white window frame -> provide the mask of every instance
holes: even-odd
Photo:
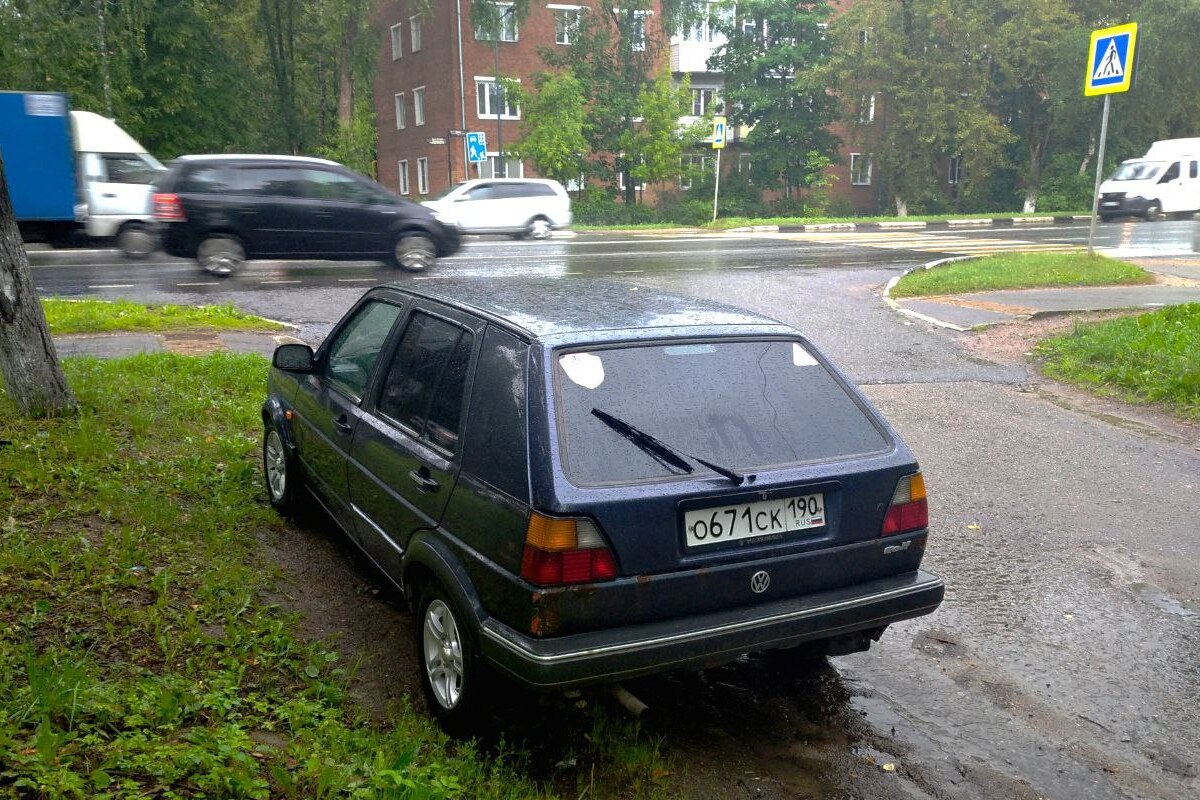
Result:
[[[396,126],[397,131],[407,128],[407,120],[405,100],[405,92],[399,92],[394,95],[394,103]]]
[[[687,174],[681,174],[679,180],[680,189],[687,190],[692,188],[692,174],[699,166],[699,173],[703,175],[715,168],[715,157],[704,154],[691,153],[681,156],[681,164],[686,164],[688,168]],[[623,190],[623,173],[621,182]]]
[[[410,28],[411,52],[415,53],[421,51],[422,47],[422,33],[421,14],[409,16]]]
[[[555,19],[555,44],[568,46],[574,43],[579,30],[579,14],[587,7],[576,5],[554,4],[547,4],[547,8],[553,11]],[[565,22],[567,15],[573,14],[573,24],[559,26],[560,12]]]
[[[860,124],[869,124],[873,123],[875,119],[876,99],[876,94],[872,93],[869,95],[864,95],[861,99],[859,120]]]
[[[496,78],[492,76],[484,76],[476,75],[474,78],[476,90],[476,107],[477,117],[482,120],[494,120],[498,118],[502,120],[521,120],[521,110],[519,105],[509,103],[507,90],[504,93],[504,112],[497,117],[496,109],[492,107],[492,93],[490,88],[481,92],[481,85],[489,86],[496,84]],[[510,109],[515,110],[515,114],[508,113]],[[520,83],[519,78],[515,82]]]
[[[717,102],[716,88],[710,87],[692,87],[691,91],[692,95],[692,116],[700,117],[712,110],[712,106]],[[699,99],[699,106],[696,104]]]
[[[644,51],[647,46],[649,34],[647,28],[646,19],[653,14],[653,10],[636,10],[633,12],[634,20],[634,25],[631,31],[631,49],[635,51]],[[635,39],[634,35],[640,33],[640,37]]]
[[[500,160],[498,151],[488,151],[486,161],[480,164],[480,177],[489,179],[496,178],[496,167]],[[524,165],[522,160],[512,157],[503,159],[506,165],[505,178],[524,178]]]
[[[513,7],[513,3],[494,2],[500,17],[501,24],[498,41],[503,42],[519,42],[519,32],[517,20]],[[488,31],[478,28],[474,31],[476,40],[492,42],[493,41]]]
[[[392,56],[393,61],[401,59],[403,55],[403,46],[402,23],[397,23],[390,27]]]
[[[406,158],[398,161],[398,182],[399,194],[407,196],[410,192],[409,179],[409,162]]]
[[[425,86],[413,87],[414,115],[414,125],[423,127],[426,123],[425,108]]]
[[[427,195],[429,192],[428,167],[428,157],[419,157],[417,160],[417,171],[418,193],[421,195]]]
[[[867,186],[871,185],[872,171],[873,163],[872,154],[854,153],[850,153],[850,169],[851,185],[856,186]],[[860,169],[857,169],[857,162],[865,159],[866,167],[865,180]]]
[[[948,161],[947,172],[947,183],[951,186],[956,186],[960,184],[962,179],[962,160],[960,156],[951,156]]]
[[[752,172],[753,168],[753,153],[738,153],[737,168],[737,172],[742,173],[744,172],[748,174]]]

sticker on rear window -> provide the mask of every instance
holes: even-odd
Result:
[[[798,343],[793,343],[792,352],[792,361],[795,366],[816,366],[819,364],[808,351]]]
[[[576,384],[588,389],[594,389],[600,386],[605,378],[603,363],[599,357],[590,353],[570,353],[560,357],[559,362],[568,378]]]

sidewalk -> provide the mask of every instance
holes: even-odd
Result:
[[[170,352],[185,355],[201,355],[221,351],[239,353],[256,353],[269,358],[278,345],[287,342],[301,342],[296,337],[279,332],[217,331],[191,331],[160,333],[129,333],[66,335],[52,338],[59,357],[72,356],[121,357],[144,353]]]
[[[1049,288],[993,291],[931,297],[892,298],[889,293],[897,278],[885,287],[884,300],[899,313],[941,327],[961,331],[1013,320],[1060,313],[1131,309],[1147,310],[1168,305],[1200,302],[1200,254],[1180,257],[1136,258],[1127,260],[1159,276],[1159,283],[1139,286]]]

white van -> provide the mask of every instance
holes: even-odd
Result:
[[[72,110],[70,114],[78,168],[87,211],[85,229],[89,237],[96,239],[115,239],[118,247],[129,257],[144,257],[155,250],[156,243],[151,222],[150,198],[154,181],[165,172],[165,168],[134,139],[112,120],[92,112]]]
[[[475,234],[508,233],[518,238],[528,236],[537,239],[547,238],[553,230],[569,225],[572,218],[570,199],[562,185],[555,180],[527,178],[470,179],[455,185],[439,196],[421,204],[439,213],[440,218],[453,222],[461,232]]]
[[[1110,178],[1101,184],[1098,211],[1101,221],[1106,222],[1121,216],[1137,216],[1156,221],[1164,214],[1177,218],[1189,218],[1200,209],[1200,138],[1155,141],[1143,158],[1125,160]]]

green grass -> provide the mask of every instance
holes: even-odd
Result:
[[[1048,287],[1153,284],[1154,276],[1131,264],[1097,255],[1089,256],[1085,253],[1011,253],[982,258],[951,262],[926,270],[918,269],[903,276],[890,293],[895,297],[939,295],[995,290]]]
[[[1043,368],[1047,375],[1091,389],[1099,393],[1138,403],[1159,403],[1185,418],[1200,419],[1200,302],[1170,307],[1139,315],[1098,322],[1077,324],[1071,333],[1047,339],[1038,345],[1037,353],[1045,359]]]
[[[110,301],[93,299],[74,300],[47,298],[42,301],[51,333],[56,335],[124,331],[153,332],[169,330],[208,329],[269,331],[287,329],[288,326],[238,311],[232,304],[194,307],[170,305],[147,306],[123,300]]]
[[[488,753],[448,741],[422,713],[399,707],[384,725],[370,721],[349,696],[349,660],[328,644],[302,638],[296,618],[263,600],[278,578],[259,552],[255,532],[285,525],[265,502],[258,456],[267,361],[257,356],[224,354],[196,357],[152,353],[119,360],[68,358],[62,364],[81,407],[76,417],[24,420],[0,390],[0,448],[0,797],[93,798],[139,797],[280,798],[539,798],[552,791],[525,772],[522,752]],[[589,774],[610,776],[589,797],[658,797],[663,768],[656,744],[633,730],[608,738],[637,753],[594,743],[588,721],[560,746],[580,752],[577,780],[557,774],[555,785],[583,784]]]

